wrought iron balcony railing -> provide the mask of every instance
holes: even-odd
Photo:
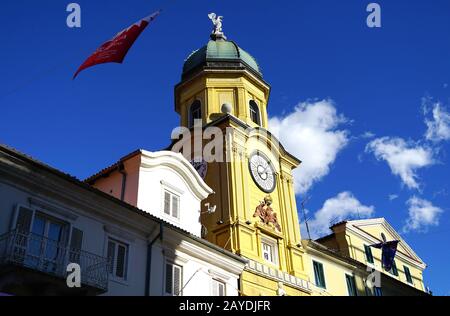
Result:
[[[5,265],[14,265],[24,267],[38,271],[60,278],[66,279],[67,274],[67,266],[71,263],[78,263],[81,269],[81,283],[98,289],[103,292],[107,291],[108,285],[108,262],[106,258],[84,251],[71,248],[57,241],[38,235],[28,232],[14,230],[0,236],[0,266]]]

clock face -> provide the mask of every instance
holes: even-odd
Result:
[[[207,171],[207,167],[208,165],[206,161],[202,159],[201,160],[195,159],[190,162],[192,165],[196,170],[203,180],[204,179],[205,179]]]
[[[253,179],[259,188],[266,193],[270,193],[274,191],[276,182],[275,179],[276,175],[272,164],[269,159],[260,153],[255,153],[250,157],[249,164],[249,168]]]

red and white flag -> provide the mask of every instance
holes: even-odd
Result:
[[[92,66],[105,63],[122,63],[127,53],[133,44],[145,28],[160,14],[161,10],[158,11],[142,19],[119,33],[112,39],[103,44],[90,56],[86,60],[77,70],[73,77],[74,80],[81,71]]]

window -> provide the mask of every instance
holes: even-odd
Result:
[[[175,218],[179,220],[180,211],[179,213],[180,198],[179,196],[167,190],[164,190],[164,212],[165,214]]]
[[[25,207],[19,206],[16,211],[16,219],[15,228],[20,236],[14,246],[14,260],[30,267],[50,272],[56,272],[61,266],[66,264],[65,252],[64,248],[68,245],[70,232],[68,223],[53,217],[43,212],[36,211]],[[70,262],[79,263],[81,254],[83,238],[83,232],[72,226],[69,249],[69,258]]]
[[[381,287],[374,287],[374,296],[383,296]]]
[[[195,100],[190,107],[189,114],[189,127],[193,127],[196,120],[202,119],[202,117],[201,103],[199,100]]]
[[[257,104],[254,100],[250,100],[249,104],[250,116],[251,120],[258,125],[261,125],[260,113],[259,108]]]
[[[392,267],[389,272],[393,275],[396,276],[398,276],[398,271],[395,260],[394,259],[392,266]]]
[[[371,247],[366,245],[364,245],[366,260],[368,263],[372,263],[372,264],[374,263],[374,259],[372,253]]]
[[[273,253],[273,251],[272,246],[266,243],[264,243],[262,244],[263,250],[263,257],[266,261],[270,262],[274,262]]]
[[[36,267],[39,266],[39,268],[46,271],[55,272],[62,259],[63,253],[62,247],[66,245],[67,241],[67,224],[63,222],[36,211],[31,228],[31,234],[29,238],[28,245],[26,263],[27,265]]]
[[[225,283],[221,281],[214,279],[212,281],[212,296],[225,296]]]
[[[325,279],[324,274],[323,266],[321,263],[314,261],[313,260],[313,264],[315,279],[315,283],[317,287],[325,289],[326,287]]]
[[[168,295],[177,296],[181,296],[182,286],[182,267],[169,262],[166,262],[165,271],[165,294]]]
[[[406,266],[404,266],[404,270],[407,282],[411,284],[413,284],[413,282],[409,268]]]
[[[275,265],[277,264],[277,247],[275,242],[271,242],[267,240],[263,240],[262,243],[262,251],[263,259],[268,262]]]
[[[109,265],[109,272],[114,278],[119,279],[126,280],[127,276],[128,254],[128,245],[113,239],[109,239],[108,242],[107,256]]]
[[[354,276],[346,274],[346,280],[349,296],[357,296],[357,292],[355,278]]]

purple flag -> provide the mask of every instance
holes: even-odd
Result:
[[[399,241],[395,240],[397,241],[391,241],[387,242],[385,241],[381,243],[371,245],[371,247],[377,248],[382,250],[382,263],[383,267],[386,271],[390,271],[392,269]]]

